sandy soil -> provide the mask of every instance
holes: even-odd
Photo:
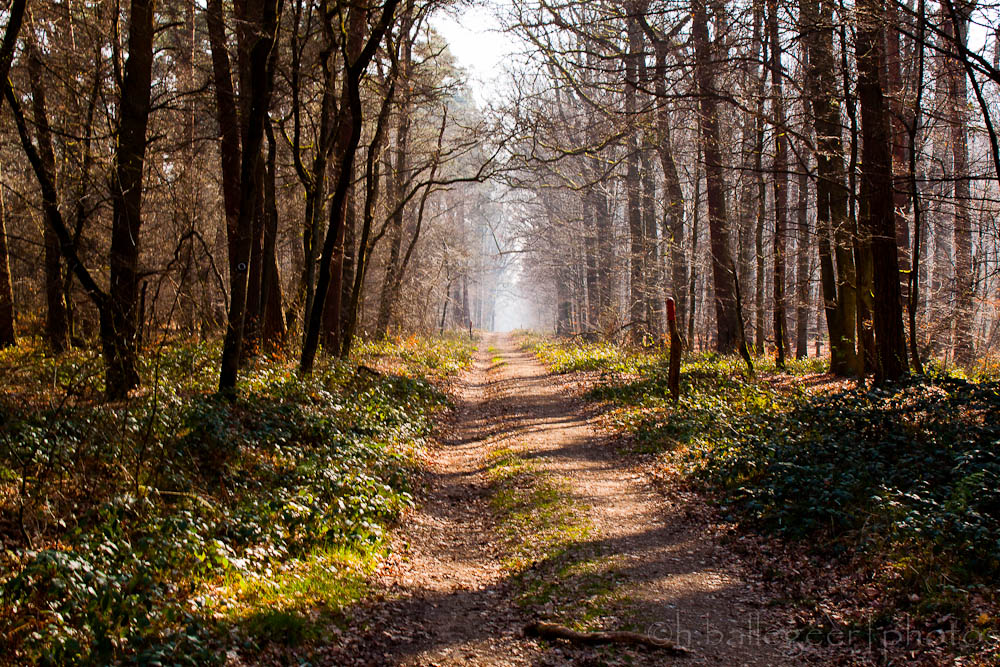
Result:
[[[804,654],[788,638],[789,619],[783,618],[738,556],[720,541],[719,533],[685,495],[661,494],[636,463],[620,453],[612,437],[597,428],[595,407],[577,398],[570,377],[552,375],[529,353],[520,351],[510,336],[492,335],[482,341],[474,366],[457,380],[455,393],[456,409],[449,424],[442,425],[431,459],[424,500],[399,529],[393,557],[377,577],[377,594],[353,629],[328,648],[324,661],[330,664],[423,665],[602,665],[606,664],[785,665],[823,662],[821,655]],[[643,649],[612,648],[599,650],[526,638],[522,629],[538,611],[516,605],[514,584],[502,566],[505,550],[492,522],[489,501],[491,489],[486,473],[488,452],[514,444],[542,469],[565,480],[567,492],[576,496],[593,526],[579,552],[606,558],[622,601],[622,614],[656,637],[671,639],[693,650],[690,656],[677,657]]]

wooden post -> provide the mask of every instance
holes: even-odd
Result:
[[[675,403],[679,400],[679,374],[681,354],[681,344],[680,337],[677,330],[675,302],[672,297],[667,299],[667,311],[670,340],[668,383],[672,398]]]

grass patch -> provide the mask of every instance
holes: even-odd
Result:
[[[638,373],[649,366],[661,363],[662,352],[656,349],[624,346],[613,343],[590,342],[562,343],[546,338],[523,333],[519,337],[521,348],[535,354],[552,372],[563,373],[583,371],[599,371],[603,373],[622,374],[631,374]]]
[[[334,546],[318,547],[305,557],[288,563],[277,571],[261,576],[244,577],[236,573],[227,577],[213,595],[224,603],[209,606],[230,625],[240,627],[250,639],[262,642],[275,642],[294,646],[319,637],[330,623],[339,620],[345,610],[363,598],[368,590],[367,581],[383,554],[382,544],[365,548],[350,546]]]
[[[0,557],[0,628],[5,638],[0,662],[61,664],[131,662],[207,665],[222,661],[235,636],[246,635],[252,643],[278,636],[283,627],[293,640],[307,640],[320,615],[334,615],[363,595],[363,581],[378,560],[385,531],[412,502],[410,482],[435,413],[447,405],[445,398],[423,375],[443,376],[469,364],[469,345],[456,339],[425,341],[409,338],[365,346],[349,364],[325,359],[311,375],[300,378],[291,359],[259,358],[244,372],[237,400],[230,402],[214,397],[218,344],[168,345],[143,361],[150,384],[124,403],[101,403],[100,363],[92,353],[75,351],[61,357],[47,357],[33,341],[0,354],[0,370],[15,378],[0,400],[0,529],[9,548]],[[357,371],[358,362],[395,370],[378,374]]]
[[[415,335],[403,336],[389,336],[381,340],[363,341],[356,346],[354,356],[361,363],[387,364],[393,371],[409,377],[437,379],[446,377],[470,366],[477,348],[477,341],[466,336],[452,331],[441,337],[427,337]]]
[[[525,458],[515,449],[505,448],[490,454],[489,475],[494,487],[491,506],[500,523],[500,534],[506,544],[508,556],[504,565],[515,577],[519,591],[517,600],[520,605],[544,616],[581,630],[598,629],[614,604],[623,600],[615,585],[616,579],[612,566],[613,558],[602,554],[589,541],[593,527],[568,483],[543,470],[534,459]]]
[[[515,449],[505,448],[490,454],[488,474],[494,485],[491,507],[500,520],[501,534],[507,543],[509,556],[503,565],[513,573],[518,575],[538,562],[553,559],[564,553],[569,546],[585,538],[591,528],[583,513],[583,509],[574,500],[568,483],[542,470],[535,461],[523,457]]]

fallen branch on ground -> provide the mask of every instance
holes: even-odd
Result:
[[[582,632],[573,630],[565,626],[549,622],[538,621],[529,624],[524,628],[525,635],[545,639],[562,639],[581,644],[621,644],[637,646],[643,646],[654,649],[670,651],[679,654],[689,654],[691,651],[668,640],[662,640],[640,633],[624,631],[600,632]]]

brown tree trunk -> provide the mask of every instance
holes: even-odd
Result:
[[[213,86],[215,91],[216,117],[220,132],[220,149],[222,180],[222,187],[227,243],[232,245],[238,223],[240,202],[240,165],[241,161],[240,130],[236,99],[233,85],[231,64],[227,44],[222,0],[208,0],[205,11],[213,66]],[[235,253],[228,254],[230,274],[236,272]]]
[[[592,332],[598,330],[600,315],[599,260],[599,252],[596,213],[593,203],[592,187],[586,190],[583,194],[581,205],[583,216],[585,261],[585,277],[587,297],[587,331]]]
[[[75,241],[61,214],[58,203],[58,196],[53,177],[46,169],[45,165],[31,139],[23,111],[8,78],[0,81],[3,88],[4,98],[10,108],[22,148],[29,161],[38,181],[42,196],[42,202],[46,223],[53,227],[68,268],[77,278],[81,285],[96,307],[100,316],[102,341],[110,332],[110,306],[108,294],[103,291],[81,261],[77,252]],[[106,370],[110,363],[105,351],[105,362]]]
[[[952,350],[951,337],[953,326],[952,318],[953,278],[953,265],[952,258],[953,232],[945,210],[946,202],[953,199],[951,177],[953,157],[949,152],[951,138],[949,128],[937,126],[931,129],[933,146],[928,175],[931,186],[928,193],[928,224],[925,229],[933,234],[932,251],[930,290],[928,296],[930,325],[925,333],[928,347],[934,354],[946,354]],[[932,78],[935,82],[934,107],[947,110],[950,104],[951,94],[950,85],[952,64],[946,55],[938,55]],[[942,20],[942,33],[935,46],[947,52],[953,27],[950,20]]]
[[[684,198],[676,163],[674,158],[670,132],[670,113],[666,100],[666,60],[668,44],[664,41],[657,41],[655,45],[656,69],[654,80],[655,92],[659,100],[656,113],[658,135],[657,149],[664,178],[665,218],[662,233],[668,248],[671,268],[670,279],[670,294],[674,299],[677,321],[684,322],[688,312],[687,283],[688,270],[684,246]]]
[[[745,292],[750,293],[750,261],[752,260],[754,271],[753,278],[754,350],[757,355],[764,355],[766,334],[765,328],[766,292],[764,233],[766,218],[767,191],[763,161],[765,146],[765,107],[767,95],[767,72],[769,32],[765,28],[765,1],[753,0],[753,60],[761,63],[760,70],[754,62],[752,69],[747,71],[748,86],[752,82],[755,88],[755,111],[752,115],[752,122],[746,121],[747,134],[752,136],[745,162],[750,171],[744,175],[745,185],[744,190],[747,201],[743,210],[745,231],[741,240],[746,246],[740,254],[747,265],[739,275],[740,285]]]
[[[387,335],[397,296],[394,290],[396,286],[402,247],[404,220],[406,207],[402,204],[406,195],[409,166],[409,140],[411,124],[411,97],[405,91],[400,98],[396,130],[395,163],[389,177],[389,202],[395,209],[389,223],[389,254],[381,287],[375,329],[375,338],[382,338]],[[404,85],[404,91],[411,85],[409,71],[413,45],[411,3],[408,3],[407,11],[403,15],[400,28],[402,42],[398,62],[398,76]]]
[[[708,35],[706,0],[693,0],[692,37],[694,41],[696,58],[695,75],[700,100],[699,119],[706,176],[713,275],[716,308],[717,350],[724,354],[735,352],[741,343],[739,335],[739,315],[736,302],[735,269],[731,249],[723,167],[721,155],[718,104],[713,71],[715,67]]]
[[[368,9],[352,7],[348,16],[348,36],[347,61],[343,75],[343,92],[341,98],[341,111],[338,115],[337,142],[333,152],[337,162],[335,186],[331,203],[332,210],[320,260],[316,292],[317,297],[308,316],[299,367],[302,372],[311,372],[319,342],[326,294],[332,279],[339,283],[343,275],[331,273],[333,257],[338,239],[342,239],[342,229],[346,208],[347,196],[353,171],[353,165],[363,123],[360,87],[361,80],[392,20],[399,0],[386,0],[379,20],[371,30],[367,30]],[[356,51],[351,45],[362,43],[363,47]]]
[[[810,270],[811,232],[809,224],[808,205],[808,188],[809,182],[808,167],[804,164],[798,177],[798,207],[796,247],[796,359],[802,359],[808,357],[808,339],[810,308]]]
[[[371,142],[368,147],[364,182],[365,190],[361,235],[358,241],[356,267],[353,274],[353,282],[346,308],[340,352],[340,358],[347,358],[350,354],[357,323],[364,282],[374,242],[369,241],[381,184],[379,155],[383,145],[385,130],[394,99],[397,68],[392,68],[386,93],[384,97]]]
[[[612,316],[614,250],[613,243],[613,228],[607,194],[601,185],[596,185],[590,188],[590,195],[592,199],[592,210],[595,217],[598,251],[598,306],[600,327],[604,330],[609,330]]]
[[[0,192],[0,348],[16,344],[14,321],[14,306],[6,231],[6,211],[2,195]],[[9,9],[8,20],[0,50],[0,81],[7,81],[10,68],[26,7],[26,0],[14,0]]]
[[[302,104],[299,99],[300,60],[301,52],[297,42],[299,38],[293,34],[292,53],[292,91],[295,108],[293,112],[294,129],[293,148],[296,170],[305,190],[305,217],[302,239],[305,262],[300,280],[300,294],[305,293],[305,313],[310,312],[315,298],[315,273],[320,251],[321,222],[326,194],[326,187],[329,158],[339,135],[335,131],[337,115],[336,96],[337,68],[331,65],[331,56],[338,48],[339,31],[335,29],[330,15],[324,18],[324,34],[328,45],[321,53],[321,66],[324,84],[319,112],[320,126],[310,171],[306,171],[302,156],[300,111]],[[297,2],[296,13],[302,8]],[[296,31],[298,28],[298,16],[296,15]],[[323,340],[325,346],[332,340]]]
[[[642,31],[635,13],[637,3],[629,3],[632,10],[627,20],[628,51],[625,57],[625,87],[624,92],[625,122],[628,128],[624,146],[626,167],[625,181],[626,197],[626,213],[630,242],[629,265],[629,320],[631,324],[628,336],[632,342],[640,342],[649,329],[646,319],[646,292],[644,283],[646,251],[642,211],[642,191],[640,173],[640,146],[636,119],[639,72],[639,60],[642,56]]]
[[[775,222],[773,244],[773,297],[774,307],[773,328],[775,340],[777,368],[784,368],[787,348],[786,331],[785,266],[786,241],[785,234],[787,223],[788,196],[787,157],[788,134],[784,110],[782,52],[777,18],[778,6],[777,0],[768,0],[768,26],[771,44],[772,107],[775,149],[772,171]]]
[[[340,298],[340,330],[338,334],[342,347],[346,331],[346,324],[349,318],[348,310],[349,310],[354,281],[357,259],[356,239],[357,211],[355,193],[355,188],[352,184],[349,193],[344,224],[345,228],[343,250],[342,286]]]
[[[902,319],[898,255],[893,194],[891,139],[883,79],[885,24],[885,0],[859,0],[857,7],[857,40],[858,92],[861,109],[863,142],[862,159],[862,207],[859,225],[865,239],[870,239],[871,246],[876,377],[877,382],[896,380],[908,372],[907,356]]]
[[[952,151],[952,174],[954,182],[953,230],[955,281],[953,354],[956,363],[966,365],[972,362],[974,349],[972,332],[974,316],[973,304],[975,272],[973,266],[971,217],[969,208],[971,200],[969,167],[967,118],[968,98],[966,75],[959,56],[949,57],[949,83],[950,139]],[[956,0],[951,3],[955,11],[946,13],[956,45],[956,50],[966,47],[970,8],[970,3]]]
[[[138,311],[139,270],[138,265],[146,134],[150,110],[153,56],[154,14],[154,0],[131,0],[128,53],[120,96],[120,112],[114,173],[111,184],[112,220],[109,293],[110,301],[110,330],[105,330],[102,339],[107,367],[106,392],[109,398],[122,398],[139,383],[136,361],[136,336],[141,315]]]
[[[278,215],[276,203],[276,151],[277,147],[270,118],[265,123],[265,129],[268,142],[264,190],[263,258],[260,313],[262,318],[262,327],[261,340],[265,349],[274,349],[280,346],[284,339],[286,332],[280,274],[277,262],[276,250]]]
[[[51,220],[47,219],[43,229],[44,263],[46,306],[45,332],[48,346],[57,353],[65,351],[69,344],[68,310],[65,298],[64,279],[59,242]],[[39,155],[45,170],[54,181],[57,173],[51,132],[48,117],[45,87],[42,80],[42,64],[31,26],[27,41],[27,67],[32,95],[32,110],[35,121],[35,132]],[[45,215],[51,216],[52,210],[48,209]]]
[[[841,136],[842,128],[840,118],[841,102],[838,98],[834,76],[832,34],[832,5],[830,1],[799,0],[802,39],[807,53],[805,85],[816,135],[817,183],[817,230],[822,292],[830,342],[830,371],[839,376],[856,375],[859,371],[857,352],[855,346],[857,305],[855,264],[853,257],[853,242],[848,215],[848,194],[845,184],[844,154]]]
[[[689,306],[686,333],[687,344],[689,349],[693,349],[696,310],[698,252],[698,240],[701,202],[701,188],[700,159],[696,159],[694,167],[694,180],[692,204],[692,219],[690,236],[691,240],[690,260],[691,258],[688,287],[688,302]],[[700,151],[697,158],[701,158]]]
[[[912,199],[913,223],[913,234],[911,272],[909,277],[907,307],[909,330],[909,345],[911,360],[915,372],[922,375],[924,372],[919,345],[917,319],[921,293],[921,285],[926,279],[926,262],[922,262],[923,244],[923,221],[921,197],[917,180],[917,159],[916,148],[924,91],[925,60],[926,12],[925,0],[918,0],[918,34],[914,42],[917,61],[915,83],[916,90],[906,130],[908,160],[909,192]]]
[[[645,245],[643,287],[645,295],[645,308],[648,332],[653,340],[661,340],[664,328],[665,303],[662,289],[663,277],[661,257],[657,235],[656,212],[656,191],[650,142],[644,138],[641,145],[641,172],[643,235]]]
[[[244,336],[241,357],[245,361],[260,352],[263,297],[262,292],[264,265],[264,248],[265,206],[266,174],[265,161],[259,152],[257,162],[255,179],[259,185],[253,213],[251,233],[251,249],[247,283],[246,311],[244,318]]]
[[[12,346],[16,344],[14,305],[7,241],[6,224],[7,213],[2,191],[0,189],[0,348]]]
[[[254,0],[246,3],[243,19],[246,38],[246,73],[241,79],[241,104],[244,114],[241,135],[239,213],[230,243],[230,305],[222,354],[219,390],[224,393],[230,393],[235,387],[243,347],[249,282],[249,272],[254,233],[253,227],[258,205],[261,185],[259,163],[274,74],[272,52],[277,37],[278,7],[272,0]]]
[[[891,112],[892,149],[894,184],[893,190],[897,244],[899,251],[901,294],[904,304],[909,302],[908,293],[911,265],[910,232],[906,212],[910,208],[911,198],[909,191],[910,184],[907,133],[906,126],[914,121],[912,111],[903,103],[908,91],[902,77],[902,64],[903,60],[898,10],[895,1],[887,4],[886,64],[888,93]]]

